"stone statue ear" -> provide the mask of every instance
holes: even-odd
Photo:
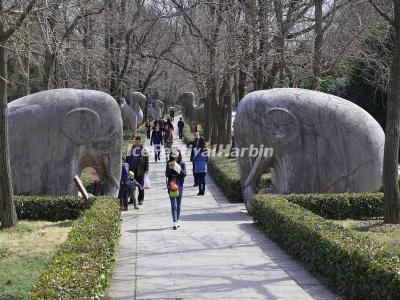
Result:
[[[77,145],[91,143],[95,140],[99,130],[100,126],[100,118],[96,111],[86,108],[76,108],[67,113],[62,123],[61,130],[65,135],[68,138]]]
[[[268,128],[268,132],[271,134],[271,138],[276,142],[281,142],[285,141],[291,137],[297,132],[298,126],[298,121],[295,116],[286,109],[280,108],[272,108],[267,111],[263,119],[264,126]]]

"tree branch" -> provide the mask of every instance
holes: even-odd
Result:
[[[382,10],[374,1],[375,0],[368,0],[369,3],[370,1],[370,3],[374,8],[386,21],[390,23],[390,25],[394,26],[394,20],[384,12]]]
[[[15,31],[21,26],[25,19],[28,15],[32,9],[36,2],[36,0],[30,0],[24,9],[22,14],[20,16],[16,21],[14,25],[4,32],[0,32],[0,42],[4,42],[5,41],[14,34]]]

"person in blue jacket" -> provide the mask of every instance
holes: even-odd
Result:
[[[161,145],[163,145],[163,134],[158,124],[156,124],[154,129],[151,135],[150,145],[154,145],[155,161],[161,160],[160,157],[161,149]]]
[[[205,186],[206,184],[205,179],[207,171],[208,157],[208,153],[206,143],[204,138],[200,138],[199,143],[199,148],[195,150],[194,157],[193,162],[194,160],[194,168],[195,178],[197,178],[197,182],[199,186],[199,193],[196,195],[204,195],[205,193]]]
[[[167,188],[170,199],[171,205],[171,210],[173,221],[173,229],[175,230],[180,227],[179,220],[180,216],[184,181],[186,174],[186,167],[185,163],[182,158],[181,151],[177,148],[173,148],[166,166]],[[179,174],[174,167],[176,163],[180,168]],[[175,191],[175,195],[171,192],[174,186],[178,189]]]

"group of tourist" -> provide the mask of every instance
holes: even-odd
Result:
[[[167,189],[170,200],[173,225],[174,230],[180,227],[179,221],[180,217],[182,198],[184,190],[184,182],[187,174],[186,169],[186,165],[183,160],[181,150],[173,146],[173,142],[174,126],[171,119],[164,120],[158,117],[153,123],[152,129],[152,133],[147,135],[150,140],[150,145],[154,146],[155,162],[160,161],[161,146],[164,146],[167,161],[165,174],[167,179]],[[130,155],[123,159],[119,198],[121,206],[121,210],[128,210],[128,203],[133,203],[135,209],[139,208],[136,204],[135,193],[135,189],[138,188],[138,204],[142,205],[144,200],[145,178],[149,170],[149,157],[144,148],[140,136],[135,137]],[[208,155],[205,139],[201,137],[199,131],[193,132],[193,141],[188,144],[191,150],[190,160],[193,165],[194,186],[198,186],[199,190],[197,195],[205,195],[205,179],[207,171]],[[178,123],[179,133],[179,138],[182,138],[184,123],[181,117]],[[146,129],[150,122],[146,122]],[[129,197],[131,201],[128,202]]]

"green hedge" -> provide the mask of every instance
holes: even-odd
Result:
[[[19,219],[34,220],[60,221],[68,219],[74,219],[78,218],[81,212],[85,209],[84,200],[76,196],[16,196],[14,200],[18,217]],[[89,204],[91,205],[95,199],[90,197]]]
[[[357,219],[357,220],[383,217],[384,212],[383,197],[383,193],[347,193],[343,194],[293,194],[286,197],[288,201],[295,203],[325,218],[341,220],[346,219]]]
[[[298,205],[290,202],[281,195],[257,195],[253,201],[253,218],[258,221],[269,236],[281,245],[286,252],[300,260],[307,266],[309,270],[320,275],[327,285],[348,299],[400,299],[400,258],[397,253],[393,253],[367,238],[321,217]]]
[[[32,299],[102,299],[105,297],[109,283],[109,277],[120,233],[120,215],[119,204],[115,199],[107,198],[98,198],[90,209],[84,212],[79,219],[75,221],[71,230],[66,240],[60,247],[51,260],[38,281],[34,286],[31,292]]]

